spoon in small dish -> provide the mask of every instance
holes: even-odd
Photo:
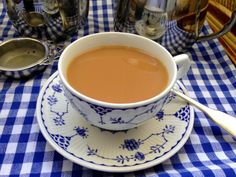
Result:
[[[233,136],[236,137],[236,117],[234,117],[230,115],[220,111],[212,109],[200,103],[189,97],[178,91],[174,89],[172,89],[172,93],[173,93],[191,104],[203,112],[212,120],[219,126],[225,130],[227,132]]]

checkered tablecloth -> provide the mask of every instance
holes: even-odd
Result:
[[[79,176],[88,177],[92,176],[107,177],[115,176],[134,177],[177,176],[217,176],[221,177],[226,176],[236,176],[236,139],[229,135],[223,130],[210,121],[203,113],[195,108],[195,118],[194,127],[189,139],[180,151],[172,157],[161,164],[148,169],[131,173],[116,174],[100,172],[88,169],[71,162],[56,152],[46,141],[40,131],[36,119],[36,103],[39,92],[45,82],[57,69],[57,62],[52,66],[48,66],[46,70],[33,78],[26,80],[14,80],[0,77],[0,176],[61,176]],[[188,53],[191,57],[191,68],[187,76],[182,79],[191,97],[208,106],[228,113],[236,116],[236,68],[224,51],[218,40],[213,40],[196,44],[190,49]],[[91,0],[89,13],[88,24],[78,32],[78,35],[72,37],[72,41],[81,36],[102,31],[109,31],[113,29],[113,19],[112,2],[108,0]],[[0,2],[0,40],[4,40],[19,36],[9,20],[2,2]],[[207,34],[211,32],[210,27],[206,24],[202,30],[202,34]]]

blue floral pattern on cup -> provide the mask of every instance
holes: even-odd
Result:
[[[67,88],[63,86],[64,91],[66,96],[74,108],[75,109],[80,112],[81,115],[88,121],[92,124],[99,127],[104,129],[115,130],[123,130],[132,128],[136,127],[145,121],[153,117],[160,111],[164,104],[168,95],[157,101],[144,106],[142,106],[130,109],[119,109],[108,107],[104,107],[87,102],[72,94]]]

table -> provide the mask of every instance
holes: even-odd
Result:
[[[36,119],[36,108],[37,98],[41,88],[46,81],[57,69],[57,63],[48,67],[45,71],[31,79],[15,81],[1,77],[0,80],[0,176],[85,176],[123,176],[128,177],[135,176],[139,177],[170,176],[236,176],[236,139],[229,135],[222,129],[217,126],[212,122],[200,111],[195,108],[195,120],[193,129],[189,139],[179,152],[172,157],[161,164],[148,169],[131,173],[113,174],[91,170],[71,162],[55,151],[46,141],[40,131]],[[227,56],[218,40],[218,39],[195,44],[188,52],[191,57],[191,68],[187,75],[182,80],[191,97],[208,106],[229,113],[227,114],[236,115],[236,70],[235,66]],[[113,29],[112,12],[112,2],[108,0],[102,0],[100,1],[92,0],[90,4],[90,9],[88,23],[84,28],[79,31],[77,35],[71,38],[72,41],[81,36],[102,31],[109,31]],[[0,40],[4,40],[16,37],[19,37],[8,18],[2,2],[0,4]],[[210,27],[206,24],[202,30],[202,34],[212,33]]]

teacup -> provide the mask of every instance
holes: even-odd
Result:
[[[75,110],[76,110],[91,124],[104,129],[116,131],[130,129],[138,126],[142,124],[146,121],[154,117],[162,108],[166,102],[171,91],[177,80],[186,74],[190,66],[190,60],[187,54],[182,54],[174,57],[161,45],[147,38],[133,34],[116,32],[106,32],[89,35],[81,38],[72,43],[65,49],[60,57],[58,65],[59,76],[66,96]],[[104,46],[108,46],[111,45],[126,46],[140,49],[151,56],[155,56],[163,63],[167,70],[169,78],[166,88],[160,93],[148,99],[131,103],[111,103],[98,100],[83,94],[71,86],[72,85],[68,82],[67,73],[68,66],[75,57],[90,50]]]

